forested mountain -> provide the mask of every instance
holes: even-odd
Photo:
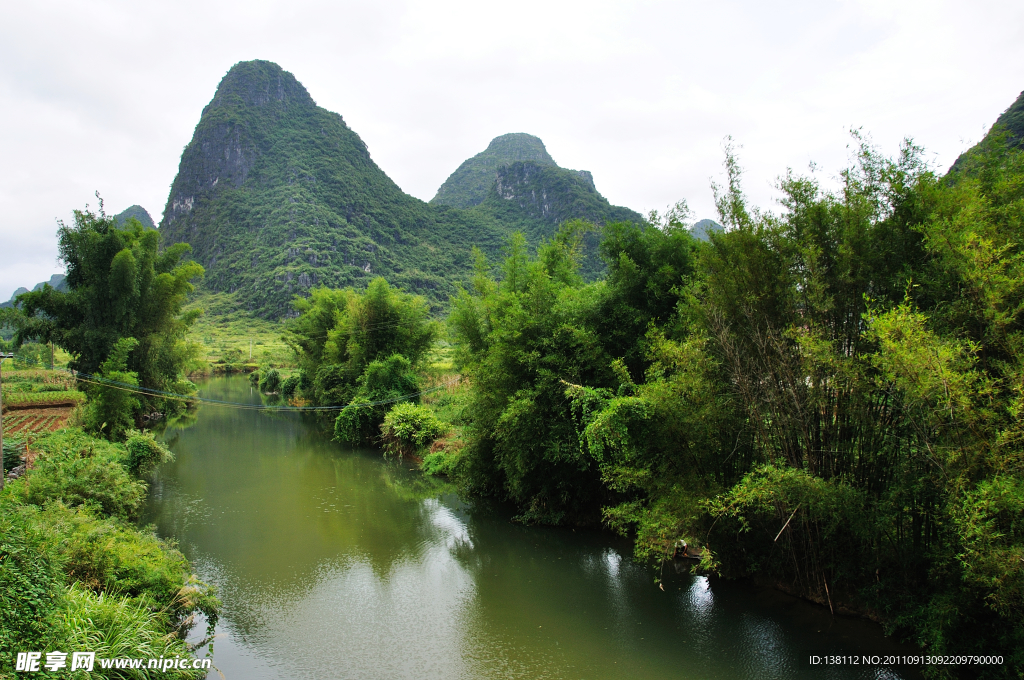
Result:
[[[500,167],[520,161],[528,161],[540,165],[557,166],[540,139],[525,133],[511,133],[494,138],[485,150],[463,162],[441,186],[430,203],[465,208],[477,205],[484,201],[494,184],[497,171]]]
[[[598,194],[589,175],[555,167],[539,139],[525,135],[505,135],[492,142],[487,159],[473,158],[452,177],[472,176],[470,195],[491,172],[487,194],[471,211],[438,200],[431,205],[404,193],[373,161],[365,144],[338,114],[320,108],[294,76],[267,60],[237,63],[223,78],[182,156],[160,227],[163,245],[186,241],[193,247],[193,257],[206,268],[206,289],[239,294],[239,302],[267,317],[290,313],[291,298],[316,286],[362,286],[380,274],[399,287],[425,295],[438,310],[469,274],[472,245],[495,256],[513,229],[524,231],[530,244],[552,235],[560,220],[581,216],[598,222],[640,219],[637,213],[612,206]],[[496,186],[499,173],[505,178],[500,198]],[[523,161],[503,170],[508,160]]]
[[[1024,146],[1024,92],[1022,92],[1010,107],[1003,112],[996,121],[984,140],[959,156],[951,168],[950,172],[954,173],[962,170],[969,159],[978,155],[982,146],[993,134],[1006,136],[1006,144],[1011,148],[1018,148]]]
[[[146,229],[156,229],[156,225],[147,210],[141,206],[136,204],[131,206],[113,217],[120,226],[131,218],[136,218]]]

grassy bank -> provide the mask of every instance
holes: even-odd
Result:
[[[15,656],[18,651],[44,651],[73,650],[96,652],[97,658],[132,657],[195,657],[196,651],[184,639],[200,612],[211,622],[216,621],[218,602],[211,587],[197,579],[188,562],[172,542],[161,540],[150,530],[135,526],[148,488],[141,476],[149,467],[169,458],[171,454],[148,433],[133,432],[122,445],[90,436],[77,427],[35,437],[28,449],[19,439],[4,436],[4,455],[28,457],[28,468],[18,479],[7,479],[0,500],[0,678],[13,678]],[[117,677],[147,678],[154,675],[151,670],[122,671]],[[204,671],[182,671],[182,678],[203,678]],[[66,668],[49,676],[71,677]]]

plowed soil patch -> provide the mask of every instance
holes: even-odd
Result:
[[[41,408],[36,407],[24,409],[13,408],[3,413],[3,434],[41,434],[54,431],[64,426],[73,409],[69,407],[61,407]]]

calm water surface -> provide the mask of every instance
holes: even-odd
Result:
[[[228,680],[295,678],[595,678],[892,678],[917,677],[876,668],[811,669],[804,660],[809,650],[842,652],[900,650],[870,621],[831,617],[828,610],[767,589],[665,571],[663,592],[654,581],[659,572],[631,562],[629,545],[606,533],[514,525],[507,511],[467,503],[442,485],[373,450],[349,451],[332,442],[298,414],[254,411],[203,405],[194,426],[165,434],[177,459],[154,473],[147,515],[161,536],[176,538],[202,578],[217,585],[223,604],[212,660]],[[244,377],[211,379],[202,386],[202,396],[234,402],[259,403]]]

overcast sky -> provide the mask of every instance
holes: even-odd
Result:
[[[109,214],[139,202],[159,221],[182,150],[223,74],[238,60],[272,59],[300,79],[320,106],[339,113],[367,144],[376,163],[407,192],[427,201],[455,168],[500,133],[525,132],[540,136],[560,166],[592,171],[599,191],[613,203],[646,212],[686,198],[698,218],[715,216],[709,178],[721,175],[722,139],[731,134],[739,145],[748,196],[761,207],[774,208],[774,180],[789,167],[803,172],[813,160],[824,178],[833,177],[849,160],[849,129],[862,127],[884,153],[895,153],[902,138],[913,137],[941,170],[981,136],[1024,87],[1024,2],[1013,1],[903,2],[884,0],[604,2],[423,0],[354,2],[266,1],[95,2],[36,0],[5,4],[0,30],[0,231],[3,240],[0,299],[64,270],[56,260],[55,224],[102,194]]]

